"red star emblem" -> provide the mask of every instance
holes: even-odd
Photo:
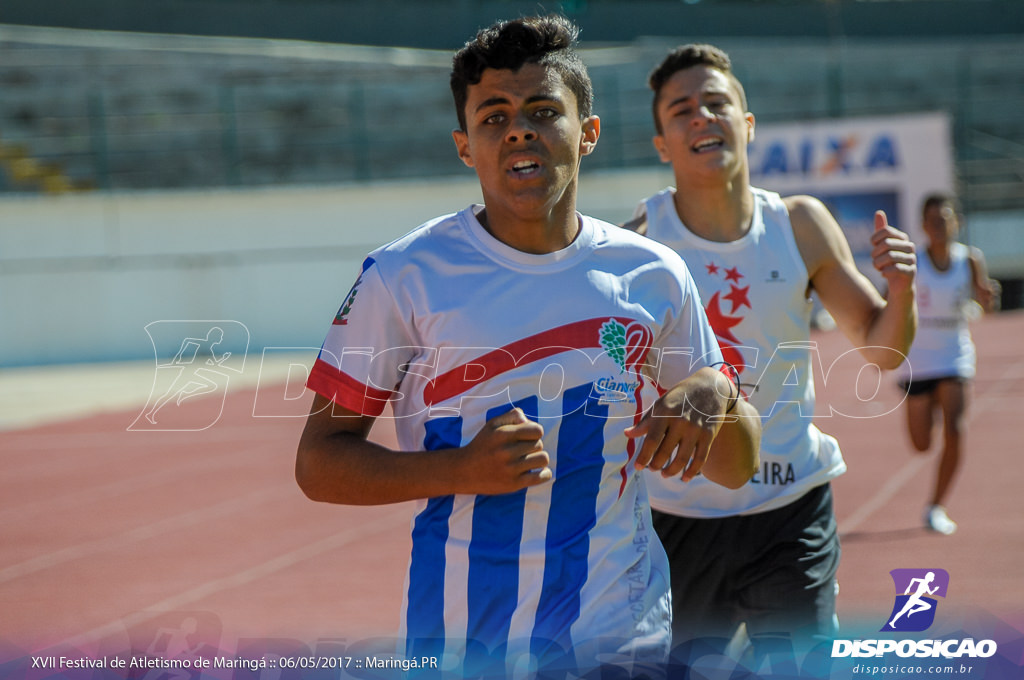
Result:
[[[709,323],[718,337],[726,340],[732,343],[738,344],[741,342],[732,333],[730,329],[740,323],[743,319],[740,317],[726,316],[722,311],[719,298],[720,292],[716,291],[709,301],[705,311],[707,315]]]
[[[724,299],[728,300],[732,303],[732,307],[730,313],[735,314],[738,308],[744,305],[749,308],[751,307],[748,296],[750,285],[740,288],[732,284],[729,294],[724,296]]]
[[[725,279],[728,281],[733,281],[739,283],[740,278],[743,278],[743,275],[738,272],[738,268],[734,267],[726,269],[726,274]]]
[[[710,263],[705,266],[709,275],[713,275],[718,274],[719,268],[715,263]]]
[[[740,351],[735,346],[720,341],[719,346],[724,360],[733,366],[738,374],[742,374],[745,368],[745,361]]]

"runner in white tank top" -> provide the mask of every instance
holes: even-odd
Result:
[[[970,249],[961,242],[948,243],[943,268],[939,269],[928,252],[919,260],[917,281],[919,314],[919,329],[906,361],[896,373],[901,381],[953,377],[968,379],[974,377],[976,368],[975,348],[968,325],[970,308],[973,299],[974,277]]]
[[[813,409],[813,381],[807,367],[811,289],[866,359],[886,369],[896,368],[910,346],[916,322],[914,299],[915,250],[904,233],[888,225],[883,213],[876,213],[872,240],[874,264],[889,285],[887,301],[856,268],[842,230],[819,200],[806,196],[782,197],[750,187],[747,145],[754,137],[754,120],[726,53],[710,45],[689,45],[673,50],[651,74],[656,134],[652,141],[663,162],[671,163],[676,186],[647,200],[629,225],[675,248],[688,263],[725,356],[744,364],[743,383],[760,385],[750,398],[753,403],[765,404],[761,470],[753,481],[737,492],[718,493],[699,480],[688,484],[652,479],[655,526],[670,556],[676,643],[699,638],[720,649],[742,622],[757,652],[778,651],[778,634],[787,631],[800,646],[835,633],[835,574],[840,554],[828,480],[844,471],[844,463],[834,439],[818,431],[808,419]],[[702,646],[682,644],[681,656]]]
[[[959,227],[954,198],[945,194],[932,194],[923,201],[922,223],[928,242],[924,255],[919,258],[917,285],[918,289],[919,329],[906,361],[898,371],[900,386],[907,391],[906,409],[908,429],[913,446],[919,452],[930,450],[935,411],[940,411],[943,425],[943,444],[933,489],[924,513],[924,523],[930,530],[947,535],[956,531],[958,525],[947,515],[946,504],[961,461],[970,381],[975,375],[975,349],[968,325],[971,308],[975,299],[986,312],[996,308],[998,295],[997,284],[988,278],[982,252],[956,241]]]
[[[697,237],[682,224],[674,207],[675,190],[667,189],[645,200],[639,211],[646,214],[648,237],[666,244],[684,255],[725,358],[740,370],[742,383],[750,386],[749,399],[762,415],[761,464],[757,475],[743,488],[719,494],[720,486],[699,477],[688,484],[682,494],[676,481],[653,476],[650,485],[652,508],[686,517],[715,517],[762,512],[784,506],[844,472],[846,467],[835,438],[822,433],[813,423],[815,395],[811,361],[810,326],[811,301],[806,297],[808,275],[793,235],[786,206],[778,194],[753,188],[755,207],[749,231],[737,241],[715,242]]]

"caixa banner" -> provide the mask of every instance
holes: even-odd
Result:
[[[844,230],[859,266],[874,282],[879,283],[869,262],[870,242],[875,210],[884,210],[891,224],[908,233],[915,242],[922,242],[923,235],[920,231],[920,205],[925,196],[936,191],[952,191],[954,187],[954,168],[950,118],[944,112],[885,117],[829,119],[788,124],[759,124],[749,150],[752,184],[788,195],[806,193],[822,199]]]

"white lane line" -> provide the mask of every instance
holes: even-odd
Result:
[[[924,453],[915,453],[914,457],[884,484],[880,487],[876,493],[858,507],[846,518],[838,523],[838,533],[842,535],[853,531],[871,515],[882,507],[898,493],[906,483],[915,478],[933,457]],[[975,397],[974,403],[969,405],[968,424],[972,423],[979,414],[984,412],[1001,399],[1002,395],[1024,378],[1024,360],[1019,360],[1002,372],[998,378],[989,385],[985,392]]]
[[[67,562],[105,551],[114,551],[130,544],[152,539],[167,533],[180,530],[229,515],[274,500],[298,495],[298,489],[289,484],[289,489],[279,486],[241,497],[231,499],[210,507],[181,514],[129,530],[116,535],[100,538],[70,546],[0,569],[0,584],[60,565]]]
[[[931,457],[924,454],[916,455],[895,474],[890,477],[885,484],[880,487],[877,492],[866,501],[860,505],[848,516],[838,524],[838,531],[841,536],[852,531],[863,523],[868,517],[881,508],[893,498],[905,484],[916,477],[930,461]]]
[[[99,641],[108,636],[119,634],[169,611],[175,611],[226,590],[243,586],[272,574],[339,548],[365,540],[369,536],[392,531],[400,526],[407,527],[409,519],[404,513],[394,512],[375,520],[367,522],[358,527],[341,532],[283,554],[253,567],[219,579],[212,580],[153,604],[143,610],[132,613],[67,639],[57,646],[79,647]]]
[[[24,522],[27,516],[43,513],[53,515],[69,512],[80,512],[84,506],[100,501],[108,500],[111,496],[137,492],[174,482],[182,478],[189,478],[252,463],[254,456],[268,457],[273,455],[273,451],[262,452],[255,449],[247,449],[224,455],[219,454],[200,460],[191,461],[184,465],[175,466],[155,472],[121,479],[105,484],[88,487],[56,497],[39,496],[34,500],[0,510],[0,524],[7,522]]]

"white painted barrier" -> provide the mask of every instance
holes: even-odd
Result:
[[[156,320],[235,320],[249,329],[250,353],[266,347],[318,347],[329,323],[356,275],[365,254],[431,218],[460,209],[481,199],[475,176],[463,179],[315,187],[173,192],[101,193],[54,196],[16,196],[0,198],[0,366],[152,358],[154,351],[144,327]],[[666,170],[585,174],[578,199],[582,212],[613,221],[628,219],[637,200],[671,181]],[[176,347],[159,348],[161,355],[174,354]],[[224,347],[237,352],[246,348]]]
[[[102,193],[55,196],[13,196],[0,198],[0,367],[152,358],[155,352],[144,327],[159,320],[222,320],[242,323],[249,331],[249,353],[268,347],[318,347],[333,315],[356,276],[365,253],[436,216],[460,209],[481,199],[475,176],[461,179],[315,187],[170,192]],[[642,170],[584,174],[579,191],[580,211],[615,223],[629,218],[638,199],[671,183],[671,174],[663,167]],[[1008,278],[1024,277],[1024,215],[976,216],[968,220],[970,242],[985,250],[995,274]],[[173,355],[178,345],[158,348],[161,356]],[[239,353],[245,347],[222,347]]]

